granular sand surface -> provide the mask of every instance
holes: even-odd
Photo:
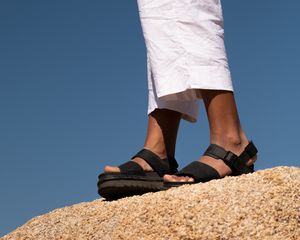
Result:
[[[202,239],[206,240],[227,239],[300,239],[300,168],[292,167],[276,167],[271,169],[261,170],[254,173],[235,177],[228,177],[218,180],[213,180],[207,183],[192,184],[155,193],[148,193],[141,196],[130,197],[110,202],[100,199],[91,202],[78,204],[55,210],[47,214],[34,218],[1,239],[6,240],[31,239],[45,240],[54,239],[95,239],[99,240],[140,239],[148,240],[171,239]]]

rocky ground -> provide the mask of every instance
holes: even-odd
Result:
[[[164,191],[126,198],[110,202],[100,199],[90,202],[78,204],[55,210],[47,214],[34,218],[1,239],[5,240],[34,239],[42,240],[59,239],[95,239],[100,240],[117,239],[146,239],[152,240],[169,239],[175,240],[180,239],[260,239],[300,239],[300,168],[290,167],[278,167],[236,177],[229,177],[219,180],[214,180],[210,182],[184,186]]]

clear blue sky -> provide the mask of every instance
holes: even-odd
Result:
[[[26,0],[1,0],[0,5],[0,189],[0,237],[33,217],[64,206],[98,198],[96,185],[97,177],[105,164],[120,164],[126,161],[142,147],[147,123],[147,105],[146,52],[138,14],[136,1],[106,0],[100,1],[58,0],[48,1]],[[298,153],[299,148],[300,122],[299,102],[300,74],[300,26],[299,1],[256,0],[250,1],[228,0],[223,2],[225,25],[225,40],[241,121],[248,135],[259,146],[259,160],[256,165],[257,170],[282,165],[300,166]],[[204,109],[202,104],[197,124],[182,122],[179,134],[176,156],[182,166],[198,158],[208,145],[208,127]]]

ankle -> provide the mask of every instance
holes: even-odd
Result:
[[[215,136],[217,135],[211,136],[211,142],[212,144],[216,144],[223,147],[225,149],[231,151],[236,154],[239,155],[242,151],[245,144],[246,144],[245,139],[243,139],[237,134],[223,134],[225,135],[221,135]]]
[[[215,134],[211,134],[210,139],[211,139],[211,143],[219,144],[223,144],[227,145],[228,144],[234,146],[238,146],[242,143],[242,139],[239,134],[233,133],[214,133]]]
[[[162,159],[165,159],[167,157],[167,153],[165,147],[160,144],[153,145],[147,144],[146,145],[145,143],[144,148],[151,151],[157,155]]]

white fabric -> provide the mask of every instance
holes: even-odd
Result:
[[[197,121],[199,106],[199,102],[201,95],[197,89],[207,89],[226,90],[233,91],[232,83],[224,44],[224,34],[222,8],[220,0],[138,0],[139,14],[146,46],[147,50],[147,61],[148,77],[149,97],[148,114],[157,108],[165,108],[177,111],[182,113],[184,119],[193,122]]]

